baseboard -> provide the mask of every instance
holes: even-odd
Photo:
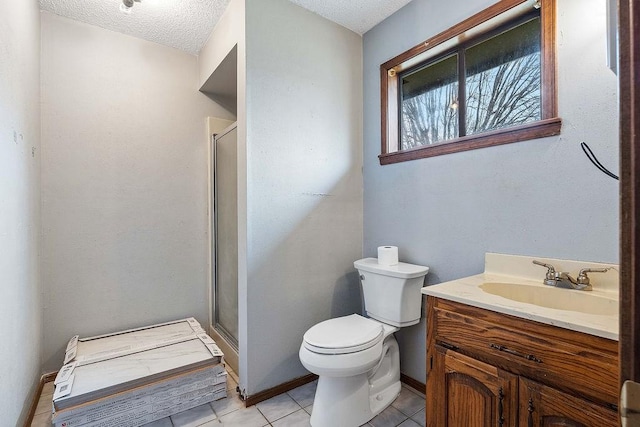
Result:
[[[245,406],[248,407],[286,392],[313,381],[319,377],[313,374],[309,374],[290,381],[247,397],[245,401]]]
[[[412,378],[402,373],[401,372],[400,378],[401,382],[412,388],[416,390],[421,394],[425,394],[426,390],[426,384]]]
[[[36,409],[45,384],[54,380],[58,372],[52,372],[44,374],[40,377],[39,383],[34,394],[32,396],[28,414],[24,426],[26,427],[30,427],[33,421],[35,414]]]

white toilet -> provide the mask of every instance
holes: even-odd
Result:
[[[314,427],[357,427],[367,422],[391,404],[400,392],[399,348],[393,334],[402,327],[418,324],[421,316],[421,290],[428,267],[402,263],[391,266],[379,265],[377,258],[367,258],[353,262],[359,272],[364,294],[365,310],[369,318],[354,314],[324,321],[310,328],[304,335],[299,354],[300,359],[305,368],[319,376],[310,424]]]

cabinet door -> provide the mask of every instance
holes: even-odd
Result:
[[[552,388],[521,377],[519,395],[519,418],[521,427],[618,427],[618,422],[617,412]]]
[[[445,351],[442,361],[443,377],[442,375],[443,397],[440,401],[444,403],[444,422],[441,426],[454,427],[500,427],[515,426],[517,419],[516,413],[517,405],[517,376],[510,374],[495,367],[462,355],[453,351]]]

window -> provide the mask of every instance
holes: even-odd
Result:
[[[560,134],[561,121],[556,115],[554,31],[555,5],[552,0],[544,0],[534,8],[530,0],[504,0],[391,60],[381,66],[382,100],[382,145],[381,164],[385,164]]]

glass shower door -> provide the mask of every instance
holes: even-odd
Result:
[[[238,280],[237,276],[238,268],[237,175],[237,128],[235,124],[214,137],[215,156],[214,161],[214,229],[215,239],[214,282],[213,327],[237,352],[238,348]]]

